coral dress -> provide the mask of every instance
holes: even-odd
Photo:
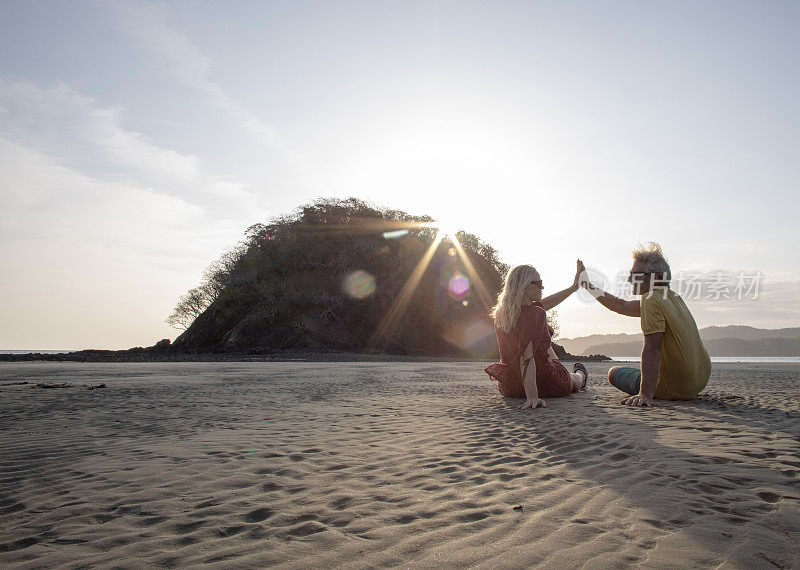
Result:
[[[545,311],[539,304],[531,306],[527,305],[522,306],[517,322],[512,330],[507,334],[495,327],[501,361],[500,365],[492,365],[486,370],[492,379],[497,380],[499,390],[504,397],[525,398],[520,359],[530,342],[533,346],[533,356],[536,366],[536,377],[539,398],[549,398],[569,395],[574,390],[571,375],[561,363],[553,361],[548,352],[551,342],[551,335],[547,324]]]

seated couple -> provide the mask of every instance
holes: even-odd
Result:
[[[612,367],[608,372],[608,382],[630,395],[620,403],[635,406],[653,406],[653,399],[684,400],[697,395],[707,384],[711,369],[711,361],[699,335],[697,325],[682,298],[669,288],[670,268],[658,244],[651,243],[646,247],[640,246],[633,253],[634,262],[628,278],[639,300],[627,301],[600,290],[581,278],[585,268],[579,259],[573,286],[542,299],[543,282],[535,268],[524,264],[508,271],[503,289],[492,312],[501,360],[485,369],[491,378],[498,381],[498,388],[505,397],[526,399],[519,409],[533,409],[547,406],[543,398],[564,396],[586,389],[588,374],[583,364],[576,363],[571,374],[557,361],[551,347],[551,331],[547,325],[545,311],[553,308],[583,286],[605,307],[622,315],[640,318],[644,341],[640,370],[628,367]]]

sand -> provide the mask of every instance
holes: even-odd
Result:
[[[650,410],[622,408],[619,393],[603,382],[608,365],[590,364],[591,391],[548,401],[548,409],[517,411],[518,400],[503,400],[477,363],[191,363],[97,364],[29,362],[0,364],[0,565],[16,567],[176,567],[208,564],[224,567],[526,567],[783,568],[800,567],[800,365],[716,364],[707,392],[690,402],[667,403]],[[35,383],[73,385],[48,390]]]

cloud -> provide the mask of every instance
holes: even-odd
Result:
[[[203,94],[210,104],[225,112],[233,124],[238,125],[251,139],[245,152],[257,161],[252,165],[257,170],[261,167],[265,157],[280,166],[272,168],[269,173],[260,172],[256,175],[258,180],[282,178],[284,184],[291,182],[299,192],[308,191],[312,192],[327,191],[330,181],[321,179],[318,174],[319,164],[294,145],[290,144],[277,128],[240,103],[212,78],[213,61],[194,44],[188,36],[172,28],[168,22],[170,14],[168,5],[143,1],[114,3],[107,6],[116,15],[116,19],[126,34],[155,56],[159,63],[169,68],[177,81]]]
[[[235,220],[216,219],[211,212],[183,198],[131,183],[99,180],[67,166],[45,154],[0,137],[0,185],[4,190],[0,212],[0,266],[8,268],[0,282],[0,297],[9,300],[0,311],[0,346],[11,348],[125,347],[151,343],[159,338],[175,335],[163,322],[180,294],[198,283],[203,269],[218,253],[241,237],[243,225]]]
[[[228,227],[230,222],[213,220],[205,209],[182,198],[159,192],[151,188],[130,183],[99,180],[62,164],[55,158],[0,137],[0,186],[9,191],[3,194],[3,208],[0,217],[0,237],[6,246],[23,247],[27,244],[66,242],[66,247],[105,247],[124,248],[129,260],[158,251],[166,252],[173,256],[197,255],[201,252],[194,241],[197,236],[215,232],[216,226]]]
[[[11,81],[0,79],[0,135],[58,158],[67,166],[108,178],[125,179],[155,185],[187,184],[195,181],[199,174],[199,157],[156,146],[142,134],[125,130],[121,125],[122,109],[101,107],[94,99],[84,96],[64,83],[46,89],[25,81]]]
[[[287,156],[291,155],[289,148],[274,126],[270,125],[229,96],[211,77],[212,61],[190,41],[188,37],[169,26],[167,22],[169,12],[165,5],[139,1],[118,3],[113,6],[128,33],[145,48],[157,55],[160,61],[167,62],[181,82],[205,94],[211,103],[231,114],[238,123],[260,141],[280,150]]]
[[[141,134],[123,128],[124,110],[105,107],[66,84],[44,87],[25,81],[0,80],[0,242],[0,265],[11,269],[0,283],[0,297],[15,300],[5,305],[0,313],[0,346],[14,348],[97,346],[118,348],[149,343],[175,333],[163,323],[179,296],[199,281],[203,270],[222,250],[241,238],[243,231],[263,209],[256,194],[242,182],[206,172],[199,157],[160,146]]]
[[[142,134],[125,129],[122,124],[124,116],[122,109],[103,107],[95,100],[62,83],[52,87],[42,87],[29,82],[0,79],[0,137],[50,157],[53,162],[73,171],[84,173],[93,180],[153,189],[157,193],[175,196],[213,211],[220,217],[247,217],[245,223],[252,223],[252,213],[262,211],[259,196],[242,182],[219,177],[205,171],[198,156],[159,146]],[[19,191],[26,195],[18,198],[30,201],[31,188],[23,179]],[[49,189],[57,195],[51,197],[51,202],[58,203],[65,193]],[[39,179],[35,171],[32,176]]]

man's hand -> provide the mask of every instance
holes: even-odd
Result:
[[[648,397],[641,393],[633,396],[630,396],[621,401],[621,404],[630,406],[643,407],[653,407],[653,399]]]
[[[538,398],[533,398],[531,399],[527,399],[526,402],[519,406],[518,409],[524,410],[527,409],[535,409],[539,407],[547,408],[546,402],[542,399]]]

